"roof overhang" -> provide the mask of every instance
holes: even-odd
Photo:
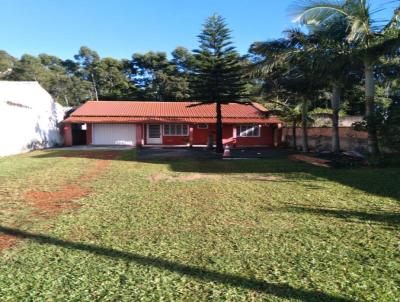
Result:
[[[72,116],[63,121],[65,123],[179,123],[196,124],[203,123],[212,124],[216,122],[216,118],[203,117],[205,118],[199,117],[125,117],[117,116],[119,117],[103,116]],[[272,117],[260,118],[223,118],[222,121],[225,124],[274,124],[283,123],[276,117],[270,116]]]

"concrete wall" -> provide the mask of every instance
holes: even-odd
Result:
[[[350,150],[367,149],[367,133],[362,131],[356,131],[349,127],[340,127],[339,129],[341,148],[343,150]],[[313,149],[324,150],[330,150],[332,145],[331,143],[332,139],[332,129],[324,127],[313,127],[308,129],[308,133],[309,147]],[[288,128],[283,128],[283,141],[290,146],[292,146],[293,139],[292,138],[292,129]],[[297,146],[301,146],[301,142],[302,134],[301,128],[297,128],[296,131]]]
[[[52,147],[56,145],[61,145],[63,141],[58,124],[64,118],[64,108],[60,105],[54,102],[49,93],[45,90],[36,82],[24,82],[0,81],[0,156],[15,154],[35,149]]]

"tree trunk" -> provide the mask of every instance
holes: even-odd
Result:
[[[98,93],[95,80],[93,74],[91,74],[92,81],[94,93],[95,95],[96,101],[99,101],[98,94]]]
[[[223,153],[224,151],[223,145],[222,124],[222,116],[221,103],[217,101],[216,106],[216,152],[219,153]]]
[[[293,121],[292,124],[292,131],[293,147],[296,151],[297,149],[297,145],[296,130],[296,121]]]
[[[340,151],[340,146],[339,125],[339,111],[341,96],[341,88],[338,84],[333,84],[332,97],[331,95],[332,116],[332,152],[337,153],[341,152]]]
[[[64,95],[65,102],[67,107],[69,107],[69,101],[66,95]]]
[[[373,66],[370,62],[366,61],[364,62],[365,74],[365,117],[367,121],[368,143],[368,150],[370,154],[375,155],[379,153],[376,122],[375,113],[375,106],[374,102],[375,92],[375,84],[373,70]]]
[[[307,129],[308,125],[307,126],[308,112],[308,102],[304,100],[302,102],[302,119],[301,123],[302,127],[302,151],[305,152],[309,152],[308,141],[308,133]]]

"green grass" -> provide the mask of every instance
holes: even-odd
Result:
[[[24,200],[23,192],[30,189],[51,190],[77,181],[84,172],[82,167],[95,165],[98,160],[80,157],[64,159],[60,153],[47,151],[0,159],[0,233],[10,234],[24,239],[11,249],[0,251],[0,301],[399,301],[400,268],[399,253],[400,207],[399,168],[325,169],[285,160],[217,161],[199,161],[183,159],[159,159],[152,161],[139,161],[133,152],[125,152],[109,166],[107,170],[85,186],[92,186],[92,194],[75,201],[83,207],[45,219],[32,216],[33,209]]]

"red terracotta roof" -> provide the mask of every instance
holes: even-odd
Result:
[[[175,122],[198,123],[215,123],[215,104],[201,104],[194,102],[146,102],[116,101],[88,101],[74,112],[71,115],[65,122],[100,123],[142,122]],[[267,110],[262,105],[253,103],[249,104],[243,104],[231,103],[222,106],[223,123],[279,123],[280,121],[275,117],[266,117]]]

